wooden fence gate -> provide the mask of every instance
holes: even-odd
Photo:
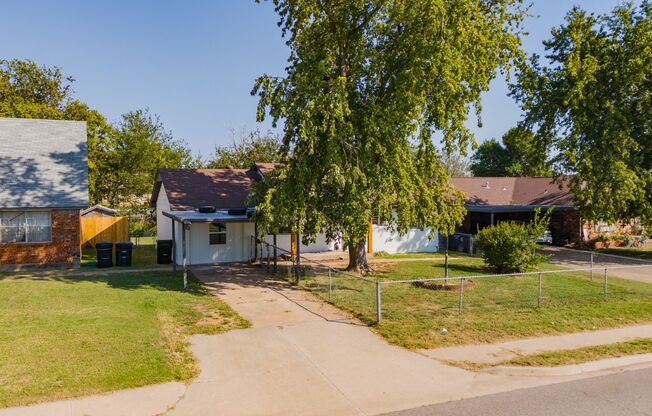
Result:
[[[94,247],[95,243],[104,241],[108,242],[129,241],[129,233],[128,218],[124,217],[81,217],[81,245],[84,246],[88,245]]]

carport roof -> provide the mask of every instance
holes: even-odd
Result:
[[[247,210],[247,214],[241,215],[231,215],[225,210],[219,210],[213,213],[201,213],[197,211],[172,211],[174,212],[163,211],[161,214],[178,222],[189,224],[187,223],[208,223],[247,222],[251,221],[251,215],[254,211],[250,209],[251,210]]]

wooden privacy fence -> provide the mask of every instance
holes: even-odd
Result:
[[[129,241],[129,235],[128,218],[124,217],[81,217],[81,242],[82,246],[87,245],[94,247],[96,243],[104,241],[108,242]]]

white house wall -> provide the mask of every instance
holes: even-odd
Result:
[[[163,183],[161,184],[156,204],[156,223],[157,227],[156,240],[172,240],[172,220],[161,213],[164,211],[170,211],[170,204],[165,191]]]
[[[226,244],[209,245],[209,223],[196,223],[190,225],[190,230],[186,233],[187,245],[187,259],[189,265],[209,264],[248,261],[250,258],[251,242],[249,232],[253,233],[253,226],[249,227],[249,224],[243,223],[226,223]],[[178,224],[175,231],[176,243],[176,254],[177,264],[182,264],[183,258],[182,237],[181,228]]]
[[[320,233],[316,237],[316,241],[308,245],[302,243],[300,247],[301,253],[311,253],[332,251],[335,250],[335,242],[328,243],[325,234]],[[279,234],[277,237],[277,241],[276,245],[283,250],[290,251],[291,249],[291,234]],[[266,235],[264,241],[270,244],[273,244],[273,235]]]
[[[403,237],[396,232],[392,232],[385,226],[373,224],[372,228],[373,246],[373,252],[385,252],[391,254],[417,252],[438,252],[438,235],[436,232],[432,241],[428,237],[430,229],[423,230],[416,228],[411,228]]]

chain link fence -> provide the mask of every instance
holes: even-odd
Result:
[[[455,266],[455,256],[444,258],[442,276],[422,278],[405,278],[401,276],[382,274],[371,278],[343,271],[334,266],[301,256],[295,257],[288,250],[260,241],[260,263],[271,273],[283,274],[297,285],[352,313],[368,324],[380,323],[384,318],[410,315],[417,319],[439,318],[452,314],[475,313],[499,313],[517,314],[543,308],[589,307],[607,301],[652,301],[652,266],[652,262],[644,260],[577,250],[551,249],[552,259],[538,271],[504,274],[468,274],[468,268]]]

